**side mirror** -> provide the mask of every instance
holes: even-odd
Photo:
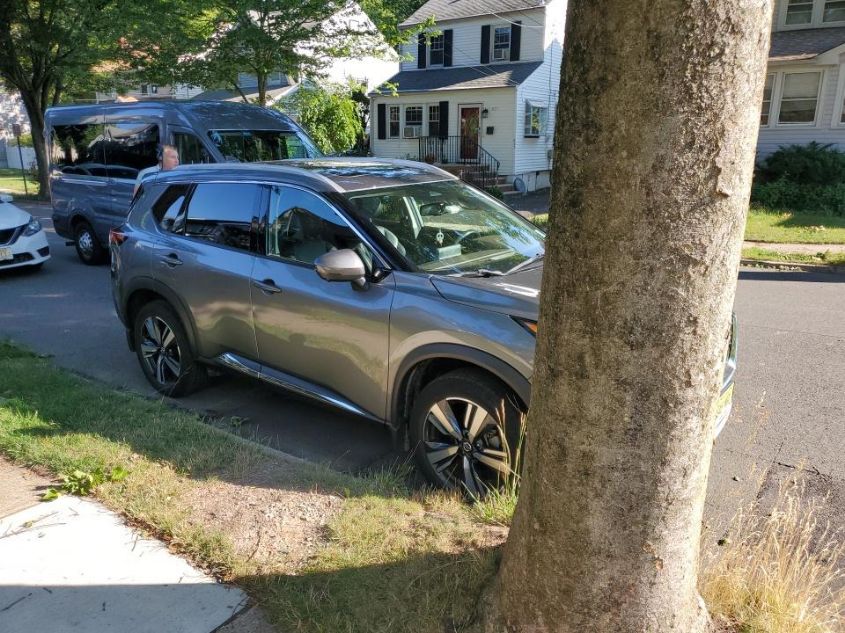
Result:
[[[316,258],[314,262],[317,274],[326,281],[352,282],[356,287],[363,288],[367,285],[364,263],[356,252],[350,249],[343,249],[328,252]]]
[[[0,203],[9,203],[13,202],[13,197],[12,195],[3,193],[4,194],[0,194]]]

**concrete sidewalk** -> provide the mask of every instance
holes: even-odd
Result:
[[[39,496],[49,482],[25,469],[14,466],[0,457],[0,631],[7,633],[121,632],[126,633],[208,633],[212,631],[272,631],[254,609],[245,609],[247,597],[240,589],[221,584],[169,551],[163,543],[146,537],[125,525],[120,517],[97,502],[66,495],[53,502],[38,502]]]

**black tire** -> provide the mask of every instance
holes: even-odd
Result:
[[[503,487],[519,469],[519,452],[522,448],[523,412],[515,394],[501,382],[480,370],[460,369],[437,377],[422,389],[414,401],[409,424],[410,437],[418,467],[429,481],[439,487],[462,490],[472,497],[483,497],[490,489]],[[444,419],[452,419],[451,432],[447,433]]]
[[[207,378],[207,371],[205,366],[198,362],[182,323],[171,307],[165,301],[153,301],[143,306],[135,316],[132,333],[137,357],[144,373],[151,385],[158,391],[166,396],[177,397],[188,395],[203,386]]]
[[[93,229],[87,221],[80,221],[75,225],[74,230],[75,245],[77,254],[81,261],[87,265],[98,265],[105,261],[107,253],[106,249],[102,246]]]

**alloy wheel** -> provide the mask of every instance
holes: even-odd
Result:
[[[94,239],[90,232],[86,229],[79,234],[77,241],[77,245],[85,257],[90,258],[94,256]]]
[[[162,319],[156,316],[150,316],[143,322],[141,336],[141,352],[148,369],[159,384],[164,385],[172,384],[178,381],[181,375],[181,353],[176,336],[171,327]]]
[[[474,497],[482,496],[492,489],[499,488],[512,474],[508,447],[503,427],[497,418],[477,403],[461,398],[448,398],[435,403],[426,415],[424,433],[425,455],[437,476],[446,487],[461,488]]]

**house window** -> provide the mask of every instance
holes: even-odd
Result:
[[[826,0],[823,12],[823,22],[827,23],[830,22],[841,22],[845,21],[845,1],[839,0]]]
[[[436,137],[440,136],[440,106],[439,105],[428,105],[428,135]]]
[[[813,0],[788,0],[785,22],[786,25],[793,25],[810,24],[812,20],[813,6]]]
[[[421,136],[423,117],[423,106],[405,106],[405,126],[403,132],[403,138],[416,138]]]
[[[429,50],[429,66],[442,66],[444,62],[444,35],[440,35],[435,37],[431,38]]]
[[[389,126],[388,134],[389,138],[398,138],[400,135],[400,107],[396,105],[389,107]]]
[[[524,137],[537,137],[545,133],[548,109],[546,105],[534,103],[527,101],[525,108]]]
[[[800,73],[784,73],[783,85],[778,120],[778,124],[811,124],[815,122],[821,77],[821,72],[802,72]]]
[[[511,30],[510,25],[506,27],[497,27],[494,32],[493,47],[493,60],[498,61],[505,61],[510,59],[510,50]]]
[[[761,120],[760,122],[761,126],[767,126],[769,123],[769,117],[771,106],[771,100],[775,76],[773,73],[766,76],[762,106],[761,111]]]

